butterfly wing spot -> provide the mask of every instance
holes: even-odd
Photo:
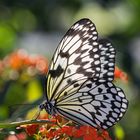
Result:
[[[93,40],[97,40],[97,36],[93,36],[92,38]]]
[[[109,76],[113,76],[115,74],[112,72],[108,72],[107,75]]]
[[[120,113],[120,110],[118,108],[114,108],[114,110],[116,113]]]
[[[72,73],[71,72],[71,69],[69,67],[67,70],[68,74]]]
[[[80,86],[77,82],[75,85],[74,83],[74,87],[79,87]]]
[[[97,60],[93,63],[96,65],[100,64],[100,62],[101,61]],[[100,72],[100,69],[99,70]]]
[[[64,71],[60,65],[59,64],[56,70],[49,70],[49,72],[51,76],[51,77],[55,78],[60,76],[63,72]]]
[[[107,129],[109,127],[104,125],[103,124],[103,129]]]
[[[87,86],[85,87],[91,88],[92,86],[92,84],[90,83],[85,85]]]
[[[110,59],[115,57],[115,55],[111,54],[113,55],[109,55],[109,57]]]
[[[91,31],[96,30],[94,29],[96,28],[92,26],[91,29]],[[93,35],[96,35],[98,33],[95,31],[93,33]]]
[[[121,103],[119,102],[115,102],[117,101],[113,102],[114,106],[121,108],[119,107],[121,107]]]
[[[68,58],[69,57],[69,53],[67,52],[63,52],[61,49],[60,54],[60,55],[63,59],[64,57]]]
[[[109,119],[113,124],[115,121],[116,120],[112,117],[109,117]]]
[[[126,109],[121,108],[121,112],[125,112]]]
[[[104,90],[103,89],[99,87],[98,90],[99,94],[100,93]]]
[[[66,90],[64,93],[64,96],[68,95],[67,94]]]
[[[127,104],[123,103],[122,102],[122,106],[125,110],[127,108]]]
[[[81,111],[81,109],[78,109],[78,111]]]
[[[96,67],[96,69],[95,67],[96,71],[100,71],[100,67]]]
[[[101,106],[101,103],[98,101],[95,100],[91,102],[92,105],[97,106]]]
[[[124,98],[125,96],[122,91],[121,93],[119,90],[118,94],[119,96]]]
[[[108,121],[105,123],[109,126],[112,126],[112,123]]]
[[[110,63],[107,65],[111,66],[114,66],[114,63]]]
[[[124,98],[123,97],[122,101],[127,104],[129,102]]]
[[[79,97],[78,100],[81,104],[82,102],[82,101]]]
[[[109,83],[108,81],[107,86],[111,88],[112,86],[113,88],[113,85],[110,81]]]
[[[97,47],[96,49],[95,47],[93,50],[94,53],[98,51]]]
[[[87,96],[89,94],[85,92],[84,94],[83,92],[83,96]]]
[[[69,78],[67,81],[68,84],[71,84],[72,82],[73,81]]]
[[[93,42],[93,45],[96,46],[99,44],[97,42]]]
[[[103,95],[103,99],[106,100],[110,99],[109,98],[109,97],[106,96],[108,95]]]
[[[117,92],[116,88],[112,87],[114,88],[110,88],[110,91],[115,94],[117,93]]]
[[[108,49],[111,51],[115,51],[115,49],[113,48]],[[111,43],[110,44],[111,46]]]
[[[117,113],[113,112],[112,111],[112,115],[115,119],[116,118],[118,117]]]
[[[120,119],[123,115],[123,113],[122,113],[119,115]],[[119,121],[119,118],[116,120]]]
[[[100,55],[96,54],[94,56],[95,60],[97,58],[99,58],[99,56]]]

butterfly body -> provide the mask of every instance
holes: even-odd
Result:
[[[101,128],[106,129],[110,127],[120,120],[126,111],[128,106],[128,102],[124,94],[123,90],[115,86],[112,82],[114,78],[115,58],[115,50],[109,40],[102,39],[98,40],[98,34],[95,25],[88,19],[81,19],[72,26],[67,32],[61,41],[56,50],[52,59],[47,77],[46,88],[46,101],[40,105],[40,109],[44,109],[51,115],[59,114],[65,117],[78,123],[92,126],[96,128]]]
[[[53,116],[56,114],[55,103],[54,102],[50,102],[47,101],[43,102],[43,103],[39,105],[40,110],[41,110],[45,109],[47,113]]]

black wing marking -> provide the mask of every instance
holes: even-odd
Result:
[[[128,102],[125,96],[123,91],[110,82],[100,83],[101,82],[93,83],[92,81],[88,81],[84,83],[84,84],[79,90],[77,93],[74,93],[68,96],[63,97],[56,105],[58,112],[65,117],[66,117],[78,123],[83,124],[90,125],[97,128],[101,128],[106,129],[112,126],[113,125],[122,118],[127,109],[128,105]]]
[[[69,94],[72,92],[77,90],[80,86],[83,83],[90,77],[91,77],[95,80],[97,80],[99,76],[101,68],[100,67],[100,57],[99,46],[97,40],[98,36],[95,25],[88,19],[81,19],[81,20],[77,22],[69,29],[57,48],[52,60],[48,74],[47,87],[47,95],[49,100],[58,99],[65,94]]]
[[[101,70],[100,74],[99,79],[100,82],[111,81],[113,81],[114,77],[115,61],[115,53],[116,55],[115,49],[110,42],[111,41],[109,41],[105,39],[100,39],[99,41],[100,57],[101,66]]]

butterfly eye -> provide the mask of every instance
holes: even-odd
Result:
[[[42,110],[46,107],[45,106],[44,104],[40,104],[39,107],[40,110]]]

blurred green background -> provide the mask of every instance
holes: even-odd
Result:
[[[8,119],[16,119],[13,114],[15,106],[19,104],[39,104],[43,99],[43,88],[45,77],[45,70],[40,70],[40,65],[37,64],[36,58],[40,63],[41,56],[46,56],[47,60],[43,58],[43,62],[49,63],[54,51],[64,34],[70,27],[73,23],[80,19],[85,17],[91,19],[95,24],[100,37],[107,38],[111,40],[117,50],[116,65],[128,73],[128,84],[121,81],[117,81],[118,85],[123,88],[129,101],[129,108],[121,122],[110,131],[119,139],[135,140],[139,140],[140,136],[140,0],[97,0],[99,1],[91,0],[49,0],[4,0],[0,0],[0,75],[0,121]],[[17,54],[27,58],[27,61],[31,60],[28,65],[17,64],[21,58],[14,57],[14,56],[10,54],[20,49],[21,50]],[[25,108],[19,108],[20,112],[24,112]],[[14,58],[14,62],[10,62]],[[46,67],[48,66],[41,65],[42,66]],[[31,62],[35,61],[35,63]]]

